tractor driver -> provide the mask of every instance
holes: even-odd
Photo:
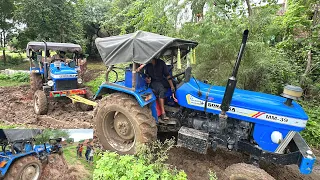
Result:
[[[52,61],[60,59],[64,61],[66,61],[66,52],[64,51],[59,51],[59,53],[54,55],[52,58]]]
[[[161,119],[165,121],[169,119],[166,115],[164,107],[164,104],[166,89],[165,87],[168,81],[171,88],[172,93],[176,92],[175,91],[174,84],[173,86],[172,78],[169,73],[167,66],[163,60],[159,59],[152,59],[151,63],[149,63],[146,65],[142,65],[138,68],[137,69],[138,73],[142,68],[145,68],[145,74],[147,75],[146,80],[146,81],[151,87],[154,93],[159,97],[159,101],[161,110]]]

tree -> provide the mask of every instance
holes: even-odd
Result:
[[[0,0],[0,5],[1,3],[0,10],[0,31],[1,29],[0,36],[1,46],[3,53],[3,60],[5,64],[6,62],[6,57],[5,50],[7,39],[6,41],[6,36],[8,32],[13,26],[12,17],[13,19],[13,13],[15,9],[14,3],[13,0]]]
[[[45,143],[49,141],[49,139],[62,138],[68,139],[69,137],[70,136],[68,131],[67,130],[53,129],[45,129],[42,134],[39,135],[35,137],[36,141],[37,144],[41,144]]]
[[[83,30],[81,21],[76,0],[71,0],[67,1],[63,0],[20,0],[17,4],[17,10],[15,11],[15,15],[18,20],[26,25],[26,31],[30,32],[30,37],[35,38],[29,40],[42,40],[60,42],[68,42],[77,43],[82,45],[84,44],[83,37]]]

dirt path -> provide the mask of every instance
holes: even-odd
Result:
[[[196,180],[200,179],[205,180],[209,180],[209,176],[208,174],[209,170],[215,171],[219,180],[225,180],[224,170],[230,165],[235,163],[246,162],[247,158],[243,155],[239,153],[235,152],[230,152],[223,150],[219,149],[215,152],[211,151],[211,150],[205,155],[198,154],[184,148],[174,148],[170,150],[169,155],[168,163],[177,167],[177,169],[183,169],[187,174],[189,180]],[[311,175],[302,175],[299,173],[298,166],[293,165],[287,166],[278,166],[270,164],[261,164],[261,168],[265,170],[277,180],[320,180],[320,165],[318,160]],[[320,157],[317,150],[314,150],[315,154]]]
[[[63,156],[57,154],[53,154],[49,156],[49,163],[44,165],[43,168],[41,175],[40,180],[59,180],[63,179],[74,180],[80,180],[81,178],[79,170],[82,170],[73,167],[69,167],[65,160]]]
[[[32,98],[29,91],[29,86],[21,86],[17,87],[0,87],[0,120],[6,124],[11,125],[21,125],[30,127],[35,128],[63,128],[67,129],[70,128],[74,129],[79,128],[92,128],[92,111],[84,112],[77,111],[74,106],[70,101],[49,101],[49,109],[47,115],[35,115],[33,109],[33,105]]]

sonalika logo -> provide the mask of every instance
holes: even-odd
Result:
[[[207,106],[210,107],[217,109],[220,109],[221,104],[220,106],[220,104],[216,104],[209,102],[208,101]],[[229,111],[231,111],[235,112],[235,108],[233,107],[229,107]]]

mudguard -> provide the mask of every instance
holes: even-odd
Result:
[[[0,162],[2,162],[4,160],[8,161],[7,162],[5,166],[1,168],[0,167],[1,177],[4,177],[12,164],[13,164],[15,160],[19,159],[19,158],[31,155],[35,155],[37,153],[33,151],[29,152],[23,153],[13,155],[12,156],[11,151],[9,155],[7,151],[7,154],[5,155],[9,158],[3,157],[0,158]],[[1,156],[3,153],[0,154]]]
[[[118,81],[120,82],[112,83],[102,83],[99,88],[94,97],[95,100],[98,97],[100,97],[105,94],[116,92],[121,92],[127,94],[129,94],[135,97],[141,107],[143,107],[149,104],[151,104],[151,106],[150,108],[152,112],[152,114],[156,121],[158,122],[158,118],[156,108],[156,97],[153,93],[151,89],[151,88],[142,87],[138,89],[134,90],[125,86],[124,81]],[[146,95],[147,96],[149,96],[148,100],[145,100]]]

